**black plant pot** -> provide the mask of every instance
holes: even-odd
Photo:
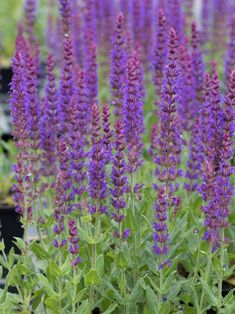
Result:
[[[22,225],[20,221],[20,216],[15,210],[15,206],[0,205],[0,212],[1,232],[1,239],[4,239],[5,247],[5,253],[8,254],[12,246],[14,246],[16,254],[17,253],[19,253],[19,249],[17,248],[13,242],[15,237],[23,238],[23,230]]]
[[[5,251],[6,255],[7,255],[12,247],[14,247],[16,253],[19,254],[20,252],[19,250],[13,242],[15,240],[14,237],[23,238],[23,230],[22,225],[20,221],[20,215],[16,213],[15,208],[15,206],[12,206],[0,205],[0,217],[1,229],[0,228],[1,235],[1,241],[3,238],[5,245]],[[6,271],[7,270],[3,269],[3,277],[7,276],[6,275]]]
[[[9,85],[11,81],[13,72],[11,67],[9,68],[4,68],[0,69],[0,93],[5,94],[7,94],[8,93],[10,89],[10,85]]]

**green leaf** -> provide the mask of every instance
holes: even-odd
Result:
[[[234,294],[235,288],[231,290],[230,290],[228,294],[226,296],[223,301],[223,305],[227,305],[226,304],[231,302],[234,298]]]
[[[97,273],[95,269],[90,269],[88,273],[86,274],[85,279],[85,284],[87,285],[92,285],[90,286],[97,285],[99,284],[99,278]]]
[[[25,247],[25,243],[23,239],[21,238],[15,237],[13,238],[17,241],[13,241],[15,242],[17,247],[21,250]]]
[[[49,308],[52,312],[56,314],[60,314],[60,311],[59,313],[58,308],[57,299],[53,297],[48,297],[44,302],[46,308]]]
[[[153,290],[152,290],[150,286],[149,285],[146,289],[146,296],[148,307],[150,311],[150,313],[157,313],[159,312],[159,308],[158,299],[156,295]]]
[[[0,251],[2,251],[2,253],[5,249],[4,238],[2,241],[1,239],[0,246]]]
[[[96,241],[83,229],[79,226],[76,228],[78,228],[79,236],[81,239],[82,240],[90,244],[95,244],[99,242],[97,241]]]
[[[32,300],[32,307],[34,310],[38,307],[42,300],[43,296],[43,288],[41,288],[34,292]]]
[[[54,290],[47,278],[43,275],[39,273],[37,275],[39,281],[39,285],[40,283],[44,288],[48,294],[55,298],[59,296],[58,295]]]
[[[77,313],[85,314],[89,314],[91,313],[90,308],[89,300],[88,299],[84,301],[82,303],[79,307],[78,306]]]
[[[48,271],[50,275],[56,278],[63,275],[62,274],[62,273],[60,269],[54,261],[50,261],[48,267],[47,271]]]
[[[96,258],[96,267],[97,273],[100,278],[102,278],[104,273],[104,256],[105,255],[101,254]]]
[[[211,304],[212,305],[216,306],[218,302],[217,299],[217,297],[215,297],[211,290],[211,289],[206,281],[205,281],[201,278],[200,277],[201,284],[202,282],[203,289],[205,293],[209,299]]]
[[[118,306],[118,304],[114,303],[116,304],[112,304],[108,307],[109,308],[102,313],[104,314],[108,314],[113,312]]]
[[[36,242],[33,242],[30,246],[31,251],[34,253],[39,260],[45,260],[50,258],[50,255],[43,249],[41,245]]]
[[[116,263],[118,267],[122,268],[126,268],[128,267],[128,263],[126,259],[124,254],[122,253],[124,252],[119,252],[119,253],[116,259]]]

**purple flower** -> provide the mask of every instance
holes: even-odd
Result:
[[[56,205],[54,213],[54,218],[55,222],[54,231],[56,235],[56,237],[53,242],[53,243],[55,247],[59,247],[63,246],[64,240],[62,233],[63,233],[64,229],[65,228],[64,223],[66,212],[66,206],[64,198],[64,194],[65,194],[64,188],[65,172],[62,170],[60,170],[57,176],[56,181],[55,190],[56,194],[55,199],[55,205]]]
[[[168,251],[168,245],[169,237],[167,224],[168,214],[168,203],[166,199],[167,195],[165,189],[162,185],[158,190],[158,199],[154,206],[155,212],[155,221],[153,225],[153,239],[154,243],[153,248],[154,252],[158,255],[167,255]]]
[[[197,26],[195,22],[193,22],[191,26],[191,37],[192,51],[192,55],[193,77],[196,94],[195,108],[200,108],[201,105],[203,100],[202,96],[203,92],[203,83],[204,67],[204,63],[202,53],[200,47],[200,43],[199,32],[197,28]]]
[[[151,144],[149,149],[149,153],[151,156],[151,157],[155,158],[157,153],[158,143],[158,135],[159,129],[157,124],[155,123],[152,125],[150,137],[150,142]]]
[[[109,106],[106,104],[104,104],[102,109],[103,127],[103,144],[105,148],[106,152],[106,156],[107,162],[111,159],[112,151],[112,144],[111,139],[112,141],[113,132],[111,129],[110,117]]]
[[[219,167],[219,163],[221,159],[222,158],[220,148],[221,150],[221,144],[223,133],[223,115],[221,103],[221,99],[219,81],[217,73],[212,74],[211,87],[211,93],[210,97],[211,109],[210,131],[209,129],[210,135],[210,141],[208,144],[208,157],[212,162],[214,164],[214,168],[217,173]]]
[[[190,181],[184,185],[187,191],[195,191],[197,188],[201,173],[203,161],[203,146],[201,141],[200,124],[199,118],[196,118],[193,124],[191,132],[191,136],[189,146],[189,156],[187,162],[187,169],[185,177]]]
[[[102,142],[100,131],[100,115],[98,105],[94,104],[92,107],[92,136],[91,134],[92,147],[90,152],[89,171],[89,193],[91,198],[95,204],[95,207],[99,206],[99,208],[95,208],[95,211],[99,211],[100,206],[101,201],[106,198],[107,189],[106,176],[105,167],[106,161],[105,148]]]
[[[68,238],[69,244],[69,251],[72,255],[71,265],[75,266],[81,262],[81,260],[78,254],[79,254],[79,244],[80,238],[79,240],[78,235],[76,223],[74,219],[70,219],[68,223],[69,235],[69,240]]]
[[[54,69],[54,61],[53,57],[49,54],[47,62],[47,74],[46,95],[42,102],[42,106],[44,109],[42,112],[42,116],[40,120],[40,128],[41,142],[41,146],[43,150],[42,155],[42,171],[45,176],[54,175],[56,168],[56,164],[58,144],[59,123],[58,118],[58,94],[55,80]]]
[[[74,93],[74,79],[73,56],[73,52],[72,41],[70,37],[65,37],[64,40],[64,63],[61,75],[60,86],[60,94],[59,92],[60,100],[60,132],[62,136],[66,138],[68,134],[70,119],[70,115],[71,97]]]
[[[77,116],[78,114],[77,122],[80,133],[85,143],[89,143],[87,138],[90,131],[91,115],[91,107],[88,103],[88,93],[86,85],[86,82],[85,71],[75,67],[75,82],[76,90],[77,112]]]
[[[128,155],[128,172],[133,173],[138,169],[142,163],[141,157],[143,144],[142,141],[142,134],[144,129],[143,124],[143,106],[140,83],[141,79],[141,73],[139,56],[137,52],[133,51],[132,55],[129,57],[127,67],[127,73],[124,104],[123,111],[123,116],[124,130],[126,139]]]
[[[176,32],[172,29],[170,32],[168,47],[168,61],[165,67],[165,76],[163,84],[160,117],[160,128],[158,144],[158,153],[155,160],[156,164],[156,175],[161,182],[172,185],[173,182],[180,173],[178,169],[181,159],[182,143],[180,122],[177,114],[179,97],[179,78],[178,55],[178,46]]]
[[[26,26],[25,29],[29,39],[30,44],[32,44],[35,40],[35,32],[36,14],[36,9],[37,1],[35,0],[26,0],[24,9],[25,11],[25,22]]]
[[[63,31],[64,35],[69,33],[71,29],[71,18],[72,14],[71,1],[69,0],[59,0],[60,4],[60,12],[62,19],[63,27]]]
[[[225,59],[225,77],[224,77],[226,84],[228,84],[230,80],[230,76],[232,71],[235,67],[235,15],[233,15],[231,19],[231,29],[228,42],[227,45],[227,47]]]
[[[88,100],[90,104],[92,104],[96,103],[98,94],[98,82],[97,63],[97,48],[93,41],[92,42],[88,44],[87,50],[85,63],[86,79],[86,83],[88,94]]]
[[[112,213],[112,219],[120,223],[125,217],[123,210],[126,206],[126,201],[125,197],[127,186],[127,180],[126,171],[127,171],[124,152],[125,148],[125,139],[122,122],[118,120],[115,125],[115,152],[113,157],[112,164],[111,180],[113,186],[111,190],[111,201],[112,205],[116,211]]]
[[[163,71],[166,60],[167,43],[166,24],[166,19],[163,11],[160,9],[159,11],[158,9],[157,19],[156,32],[154,38],[153,60],[152,65],[153,80],[155,87],[155,92],[156,98],[155,102],[156,108],[156,114],[158,115],[159,111],[161,91],[164,74]]]
[[[124,25],[124,17],[122,13],[119,13],[116,19],[116,24],[113,37],[112,38],[111,64],[110,82],[112,97],[112,104],[115,108],[115,112],[114,112],[116,116],[121,116],[123,103],[124,95],[123,81],[125,80],[126,58],[126,50],[125,52],[126,39]]]
[[[195,89],[193,73],[193,63],[192,58],[189,51],[188,43],[188,39],[186,37],[185,40],[180,46],[179,49],[179,60],[181,76],[180,85],[180,93],[179,112],[181,123],[184,130],[188,131],[192,128],[193,119],[197,116],[198,110],[196,102],[194,101],[195,97]]]

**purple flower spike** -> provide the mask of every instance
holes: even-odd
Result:
[[[155,203],[154,207],[156,212],[155,214],[155,218],[156,220],[153,225],[153,239],[154,243],[153,248],[154,252],[158,255],[167,255],[168,251],[168,245],[169,237],[167,225],[166,223],[168,218],[167,211],[168,213],[168,203],[166,199],[166,192],[164,187],[160,187],[158,191],[158,201]]]
[[[69,0],[59,0],[60,4],[60,12],[62,19],[63,27],[63,31],[64,35],[68,34],[70,32],[71,28],[71,18],[72,14],[71,1]]]
[[[131,174],[137,171],[137,170],[143,162],[141,158],[143,145],[142,140],[142,134],[144,130],[143,123],[143,103],[142,99],[140,81],[141,83],[141,73],[139,55],[135,50],[129,58],[127,66],[127,81],[125,89],[125,98],[123,110],[123,114],[124,130],[126,138],[128,154],[128,170]]]
[[[78,235],[76,223],[74,219],[70,219],[68,223],[69,233],[69,251],[72,255],[71,265],[75,266],[81,262],[81,260],[79,256],[78,257],[79,251],[79,244],[80,238],[79,240]]]
[[[219,163],[222,157],[221,154],[220,147],[221,149],[221,144],[223,133],[223,115],[221,103],[220,87],[217,73],[212,74],[211,87],[211,93],[210,97],[211,105],[211,112],[210,137],[210,141],[208,144],[208,157],[212,162],[214,164],[214,168],[217,173],[219,167]]]
[[[97,101],[98,91],[98,83],[97,64],[97,49],[96,45],[92,42],[88,45],[86,59],[86,83],[88,94],[88,100],[91,105]]]
[[[155,37],[154,41],[153,60],[153,65],[152,70],[153,76],[153,80],[155,87],[155,91],[156,99],[155,103],[156,107],[156,112],[157,116],[159,114],[159,110],[162,84],[164,76],[164,72],[163,71],[166,60],[167,43],[166,26],[166,19],[163,10],[159,9],[157,16],[157,21]]]
[[[157,166],[156,171],[156,175],[161,182],[168,182],[168,184],[176,179],[179,174],[179,170],[176,168],[180,165],[182,147],[181,128],[177,114],[179,97],[179,78],[178,55],[178,46],[177,37],[173,28],[170,32],[168,47],[168,61],[165,70],[165,76],[163,84],[160,118],[161,123],[160,128],[158,144],[158,153],[155,161]]]
[[[35,0],[26,0],[25,5],[25,15],[26,33],[27,33],[30,44],[32,44],[35,40],[35,31],[36,13],[36,5],[37,1]]]
[[[154,158],[156,157],[158,145],[158,130],[159,132],[158,126],[157,124],[153,124],[151,130],[151,135],[150,139],[151,145],[149,150],[149,154]]]
[[[73,56],[73,50],[72,41],[70,37],[66,37],[64,40],[64,63],[61,75],[60,86],[60,131],[62,135],[66,138],[68,134],[70,120],[70,116],[71,96],[73,95],[74,91],[74,79]]]
[[[107,157],[107,161],[111,159],[112,151],[112,144],[111,140],[113,135],[113,131],[111,130],[110,115],[109,106],[106,104],[104,104],[102,109],[103,125],[103,142],[106,152]]]
[[[186,177],[189,181],[190,182],[185,184],[185,187],[187,191],[194,191],[197,189],[200,176],[201,172],[201,166],[203,163],[203,146],[201,141],[200,124],[199,118],[196,118],[193,124],[191,132],[191,136],[189,146],[189,152],[190,150],[189,157],[187,162],[187,166]]]
[[[116,222],[121,222],[125,217],[122,211],[126,206],[125,194],[127,187],[127,180],[126,171],[127,171],[124,153],[125,147],[125,139],[122,122],[118,120],[115,125],[115,151],[112,162],[112,168],[111,179],[113,186],[111,190],[112,201],[112,205],[116,211],[112,213],[112,217]]]
[[[192,55],[193,75],[194,83],[196,94],[196,102],[195,107],[199,109],[201,105],[203,100],[203,83],[204,67],[204,63],[202,53],[200,47],[200,43],[199,32],[197,28],[197,26],[195,22],[193,22],[191,26],[191,35],[192,51]]]
[[[115,108],[115,115],[119,117],[121,116],[124,96],[123,81],[125,81],[126,57],[126,53],[125,48],[126,44],[126,40],[124,24],[124,17],[122,13],[119,13],[116,20],[116,24],[114,34],[112,38],[111,64],[111,68],[110,81],[112,97],[112,104]]]
[[[225,59],[225,80],[226,84],[228,84],[230,80],[230,76],[232,71],[235,67],[235,15],[233,15],[231,21],[231,29],[228,42],[227,45],[227,47]]]
[[[54,231],[56,235],[56,239],[53,242],[54,246],[56,247],[60,247],[65,239],[63,239],[62,235],[61,235],[64,230],[64,223],[66,211],[66,207],[64,199],[64,193],[65,195],[64,186],[65,175],[64,171],[60,170],[57,176],[55,189],[56,193],[55,203],[56,207],[54,212],[54,216],[55,224]]]
[[[94,104],[92,108],[92,134],[91,138],[92,142],[92,148],[90,152],[89,173],[89,193],[95,204],[100,207],[100,202],[106,198],[107,188],[105,168],[106,160],[105,148],[102,142],[100,131],[100,115],[98,105]],[[96,207],[94,211],[99,211]]]
[[[189,131],[192,126],[193,120],[197,115],[198,109],[195,105],[195,90],[193,74],[193,67],[192,58],[189,52],[188,41],[186,37],[184,42],[179,48],[179,59],[181,75],[181,99],[179,105],[179,113],[181,121],[182,126],[184,130]]]

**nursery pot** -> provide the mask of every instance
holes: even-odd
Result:
[[[10,85],[9,85],[11,81],[12,77],[12,69],[11,67],[9,68],[4,68],[0,69],[0,93],[6,94],[8,93],[10,89]]]
[[[12,246],[14,246],[16,254],[17,253],[19,253],[19,249],[15,246],[13,242],[15,237],[23,238],[23,231],[22,225],[20,221],[20,216],[15,210],[15,206],[4,205],[0,205],[0,217],[1,227],[0,232],[1,230],[1,239],[4,239],[5,247],[5,253],[8,254]]]

